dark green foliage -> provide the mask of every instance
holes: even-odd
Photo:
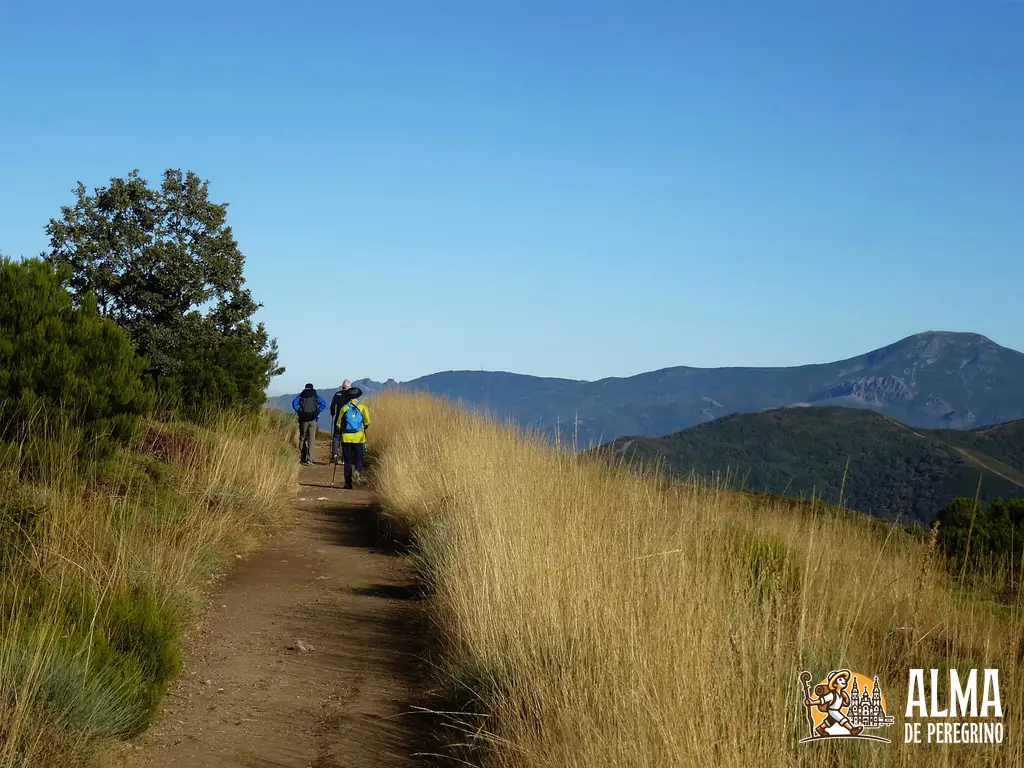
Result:
[[[168,169],[159,188],[152,190],[136,171],[89,195],[83,184],[77,185],[75,205],[62,207],[62,219],[52,219],[47,229],[52,244],[47,259],[70,268],[72,293],[81,301],[90,291],[96,295],[100,312],[126,328],[137,350],[149,360],[148,373],[158,380],[161,394],[185,409],[227,405],[261,406],[271,377],[284,371],[277,365],[277,343],[269,339],[263,324],[252,322],[259,305],[253,300],[243,277],[244,258],[226,221],[227,205],[209,201],[207,184],[194,173]]]
[[[647,464],[660,460],[666,470],[677,476],[731,474],[731,484],[741,484],[752,490],[805,498],[814,495],[831,504],[839,503],[841,489],[843,506],[906,523],[929,524],[942,506],[958,496],[974,496],[981,478],[981,501],[1024,496],[1024,480],[1018,485],[1012,468],[1004,466],[997,457],[961,453],[956,446],[944,441],[947,432],[916,430],[873,412],[846,408],[791,408],[725,417],[663,438],[622,438],[611,445],[615,453]],[[1008,456],[1006,443],[998,457]]]
[[[974,498],[958,497],[945,506],[938,514],[940,545],[945,554],[951,558],[958,568],[968,564],[976,568],[982,566],[1001,566],[1011,571],[1019,568],[1024,559],[1024,498],[1018,498],[1007,501],[996,499],[987,504],[976,504]]]
[[[100,493],[113,496],[122,497],[131,494],[148,504],[151,503],[158,485],[169,473],[169,467],[150,456],[138,454],[122,450],[108,457],[91,462],[84,468],[90,486]]]
[[[160,381],[160,391],[166,402],[187,417],[201,421],[230,406],[244,406],[251,410],[260,409],[265,399],[265,390],[269,381],[267,358],[252,352],[263,342],[247,328],[241,327],[226,333],[216,333],[208,325],[202,325],[194,336],[200,341],[181,348],[178,369]]]
[[[113,443],[129,438],[140,416],[153,406],[153,396],[141,378],[145,363],[136,356],[124,331],[112,321],[99,316],[94,298],[88,294],[75,306],[57,271],[38,258],[19,262],[4,258],[0,260],[0,435],[3,439],[38,438],[45,427],[64,426],[81,431],[85,450],[100,454]]]
[[[974,498],[958,497],[941,509],[936,517],[940,525],[940,544],[945,554],[956,559],[966,556],[969,536],[974,536],[973,526],[977,524],[980,531],[984,524],[984,505],[975,502]],[[985,538],[982,534],[978,538]]]

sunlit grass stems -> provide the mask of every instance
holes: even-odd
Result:
[[[960,588],[926,538],[838,511],[813,513],[784,502],[704,484],[670,485],[656,475],[552,450],[534,438],[422,395],[392,393],[374,399],[375,486],[387,518],[414,537],[421,576],[431,586],[439,682],[462,713],[461,758],[485,766],[658,766],[927,765],[989,765],[996,755],[1003,765],[1021,764],[1024,736],[1022,681],[1018,668],[1024,625],[1018,605],[998,606]],[[904,745],[903,725],[908,667],[999,667],[1008,741],[1000,746]],[[798,673],[807,668],[820,678],[838,666],[880,676],[895,723],[888,731],[890,745],[850,742],[798,745],[807,730]]]
[[[86,765],[115,742],[138,734],[150,723],[166,687],[180,667],[181,632],[194,615],[198,598],[213,572],[283,521],[294,486],[296,465],[288,424],[273,414],[259,414],[243,419],[226,413],[205,427],[144,421],[132,445],[100,461],[81,461],[73,432],[40,437],[36,444],[6,445],[0,469],[0,766]]]

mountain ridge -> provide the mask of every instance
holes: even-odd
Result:
[[[979,334],[944,331],[927,331],[911,335],[883,347],[837,361],[785,367],[729,366],[713,368],[671,366],[626,377],[607,377],[591,381],[534,376],[506,371],[445,370],[405,382],[360,380],[367,397],[394,386],[423,391],[481,409],[552,438],[576,427],[581,446],[594,446],[625,435],[658,436],[734,413],[744,413],[802,404],[816,407],[834,405],[883,413],[909,425],[929,429],[943,428],[964,429],[1024,418],[1024,353],[1002,346]],[[271,400],[271,404],[289,411],[291,394]]]

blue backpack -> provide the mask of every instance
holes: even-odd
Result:
[[[363,430],[363,416],[361,411],[356,404],[350,403],[344,412],[343,421],[343,432],[348,433],[357,433]]]

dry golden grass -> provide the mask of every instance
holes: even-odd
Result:
[[[4,492],[5,525],[23,525],[24,536],[5,535],[4,567],[0,573],[0,766],[85,765],[117,740],[144,728],[176,666],[180,628],[191,618],[203,587],[218,566],[251,547],[263,534],[283,521],[295,479],[296,461],[287,424],[269,414],[246,426],[226,418],[206,429],[151,423],[143,427],[137,446],[83,473],[74,461],[75,446],[56,443],[32,483],[16,483],[21,471],[18,455],[8,455],[0,468],[0,492]],[[132,655],[144,661],[124,663]]]
[[[794,510],[783,504],[710,487],[672,485],[594,460],[555,452],[532,439],[424,396],[390,393],[374,401],[375,485],[387,517],[415,538],[420,570],[433,589],[431,604],[440,652],[438,676],[462,708],[463,759],[485,766],[534,767],[727,766],[769,768],[797,765],[1024,765],[1023,678],[1017,670],[1024,628],[1018,606],[997,606],[954,584],[927,543],[894,528],[886,533],[851,516]],[[1006,739],[1002,746],[903,744],[903,725],[908,667],[999,667]],[[797,745],[808,730],[797,673],[806,668],[818,678],[840,666],[880,676],[895,725],[885,732],[893,744],[843,741]]]

